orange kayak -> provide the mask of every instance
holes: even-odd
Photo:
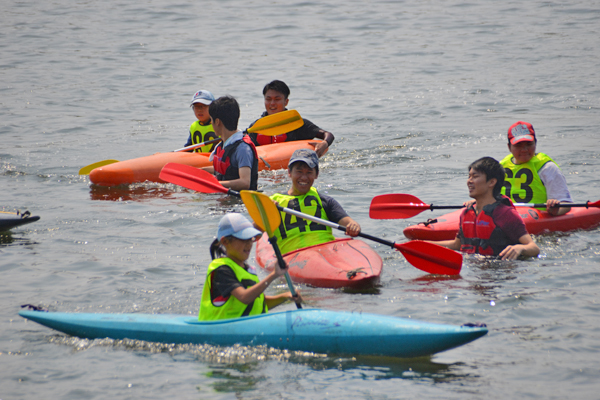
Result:
[[[193,166],[198,168],[213,165],[208,159],[209,154],[203,153],[177,152],[170,152],[166,153],[158,153],[148,156],[119,162],[107,165],[94,169],[89,174],[91,183],[101,186],[114,186],[149,181],[153,182],[166,183],[159,178],[160,171],[166,164],[171,162]],[[290,157],[295,150],[303,148],[314,149],[313,143],[318,143],[320,139],[308,140],[278,143],[256,147],[259,158],[259,171],[282,169],[286,168]]]
[[[596,208],[573,208],[566,214],[559,216],[552,216],[546,212],[534,208],[518,206],[516,208],[523,220],[529,233],[535,235],[552,232],[566,232],[581,229],[591,229],[600,225],[600,209]],[[438,222],[424,223],[410,226],[404,229],[404,234],[408,239],[415,240],[450,240],[455,238],[458,231],[459,220],[462,210],[460,209],[451,213],[443,215],[435,219]]]
[[[294,282],[307,284],[316,287],[339,288],[345,287],[358,289],[371,287],[378,283],[383,265],[381,257],[367,244],[360,240],[349,238],[341,238],[330,242],[308,247],[287,253],[283,257],[289,268],[289,274]],[[267,270],[272,270],[277,262],[273,249],[265,233],[257,243],[256,250],[256,258],[259,265]]]

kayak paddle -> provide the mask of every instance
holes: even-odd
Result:
[[[399,244],[375,237],[361,232],[359,236],[391,247],[401,252],[410,264],[421,270],[432,274],[455,275],[460,272],[463,258],[461,254],[450,249],[431,243],[415,241]],[[203,170],[190,166],[174,163],[167,163],[159,175],[162,180],[204,193],[224,193],[236,196],[241,194],[230,189],[223,187],[213,175]],[[290,209],[277,206],[280,211],[346,232],[346,228],[338,224]]]
[[[292,296],[297,297],[296,292],[288,272],[286,263],[277,244],[277,238],[275,235],[275,231],[281,223],[281,218],[280,213],[271,199],[267,196],[258,192],[252,191],[242,191],[240,195],[250,215],[254,221],[261,229],[267,233],[277,259],[280,268],[285,271],[285,277]],[[295,302],[298,309],[302,308],[301,303]]]
[[[369,216],[373,219],[403,219],[415,216],[426,210],[447,209],[461,209],[465,206],[436,206],[424,203],[415,196],[408,194],[385,194],[374,197],[371,202]],[[600,200],[593,203],[588,202],[581,204],[563,203],[555,207],[600,207]],[[514,203],[513,206],[518,206],[538,208],[546,207],[546,203]]]
[[[275,136],[287,133],[299,128],[304,125],[304,121],[296,110],[287,110],[285,111],[270,115],[264,117],[255,122],[253,126],[246,131],[249,133],[257,133],[268,136]]]
[[[197,144],[192,145],[172,151],[175,152],[183,152],[196,149],[197,148],[202,147],[209,144],[215,143],[221,141],[221,138],[217,138]]]

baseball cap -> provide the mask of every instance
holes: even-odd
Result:
[[[318,157],[315,151],[310,149],[299,149],[295,150],[290,159],[288,165],[288,169],[293,163],[301,161],[304,162],[311,168],[318,168],[318,164],[319,162]]]
[[[520,142],[527,141],[536,141],[534,127],[530,123],[519,121],[509,127],[508,132],[508,139],[511,144],[516,144]]]
[[[206,90],[201,90],[197,92],[196,92],[191,102],[190,106],[191,106],[196,103],[201,103],[206,105],[210,105],[215,99],[212,93]]]
[[[262,234],[262,232],[256,229],[249,220],[239,213],[229,213],[222,217],[218,226],[217,236],[218,240],[227,236],[233,236],[239,239],[246,240]]]

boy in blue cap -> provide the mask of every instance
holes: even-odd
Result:
[[[186,143],[185,147],[209,141],[217,138],[210,120],[209,107],[210,105],[215,99],[212,93],[206,90],[199,90],[193,97],[190,106],[192,108],[197,120],[191,124],[189,131],[190,134]],[[206,153],[210,153],[216,145],[216,142],[190,151]]]

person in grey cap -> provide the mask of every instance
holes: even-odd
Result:
[[[289,208],[323,219],[328,220],[346,227],[346,234],[350,236],[357,236],[361,229],[359,224],[351,218],[347,214],[339,203],[331,197],[320,193],[312,186],[319,173],[319,159],[315,150],[305,149],[299,149],[294,152],[288,163],[288,172],[292,185],[286,194],[277,193],[271,196],[271,199],[283,207]],[[330,227],[305,220],[282,212],[281,217],[282,222],[279,228],[275,233],[282,253],[286,253],[306,247],[335,240]]]
[[[294,298],[290,292],[283,293],[273,296],[267,296],[263,293],[272,281],[286,273],[277,265],[274,269],[266,278],[259,280],[255,268],[246,262],[250,255],[254,242],[263,233],[254,227],[250,221],[240,214],[236,213],[229,213],[220,220],[217,232],[217,237],[211,245],[210,252],[213,259],[208,268],[206,280],[203,289],[198,319],[203,321],[236,318],[264,313],[289,299],[299,303],[303,300],[299,294]]]
[[[191,124],[189,131],[189,136],[185,146],[186,147],[212,140],[217,138],[211,123],[209,111],[209,106],[215,99],[212,93],[206,90],[199,90],[193,97],[190,106],[193,110],[195,116],[197,120]],[[190,151],[209,153],[214,149],[216,142]]]

